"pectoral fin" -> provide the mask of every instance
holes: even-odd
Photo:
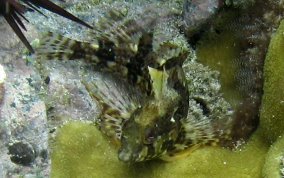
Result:
[[[132,113],[140,106],[141,98],[140,94],[130,87],[123,87],[122,81],[118,82],[103,76],[99,78],[92,78],[87,81],[83,82],[90,95],[93,99],[97,101],[101,108],[101,113],[100,117],[97,122],[100,129],[108,136],[119,142],[121,135],[121,129],[122,125],[125,120],[129,119]]]
[[[178,150],[178,152],[172,151],[174,152],[170,152],[162,156],[161,159],[168,162],[175,161],[175,160],[183,158],[188,156],[202,145],[199,144],[197,144],[189,148],[185,149],[182,151]]]

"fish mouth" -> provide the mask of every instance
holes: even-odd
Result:
[[[134,162],[133,154],[129,151],[128,152],[125,148],[124,150],[120,150],[118,153],[118,158],[120,161],[127,162]]]

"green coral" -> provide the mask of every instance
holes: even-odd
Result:
[[[74,122],[68,124],[61,128],[57,136],[56,142],[54,147],[54,151],[52,155],[52,177],[56,178],[73,177],[99,177],[110,178],[114,177],[118,178],[131,177],[137,177],[137,178],[142,176],[151,177],[154,170],[159,164],[157,162],[153,162],[149,165],[144,163],[137,165],[128,165],[119,161],[117,157],[117,153],[115,148],[108,141],[95,126],[78,122]]]
[[[283,160],[284,152],[284,136],[281,136],[270,148],[267,154],[265,162],[263,169],[263,177],[267,178],[274,177],[280,177],[281,161],[282,158]]]
[[[94,126],[77,122],[66,125],[60,129],[52,157],[52,177],[58,177],[62,178],[67,177],[96,177],[113,178],[111,177],[122,178],[126,177],[133,178],[157,178],[186,177],[221,177],[225,172],[219,170],[226,170],[227,177],[260,177],[265,153],[268,147],[261,142],[260,134],[256,134],[251,140],[249,144],[237,151],[232,151],[225,149],[214,147],[209,147],[201,148],[195,151],[188,157],[171,162],[155,161],[130,165],[120,162],[117,158],[117,152],[111,145]]]
[[[220,71],[220,77],[222,88],[222,92],[224,93],[224,97],[236,108],[241,99],[241,95],[237,89],[236,90],[235,75],[237,69],[236,65],[234,61],[238,56],[240,49],[236,42],[236,38],[231,34],[234,32],[224,32],[219,35],[215,36],[211,41],[206,38],[201,41],[197,48],[197,55],[198,61],[208,66],[214,70]],[[212,33],[208,34],[212,39]]]
[[[265,79],[263,101],[261,115],[261,129],[263,133],[263,138],[264,136],[268,142],[273,142],[280,136],[284,134],[284,94],[283,90],[284,86],[284,50],[283,52],[284,44],[284,21],[282,21],[280,26],[277,32],[272,39],[270,44],[269,49],[265,63],[264,75]]]
[[[232,108],[237,108],[240,102],[243,100],[242,95],[236,87],[236,73],[239,69],[238,63],[237,63],[241,49],[241,47],[239,44],[240,38],[235,34],[235,30],[227,29],[225,27],[233,26],[234,21],[237,17],[238,12],[232,11],[223,12],[218,16],[214,22],[214,30],[209,31],[204,34],[201,39],[198,43],[197,48],[197,56],[198,62],[204,64],[214,70],[218,71],[220,74],[221,90],[224,95],[224,98],[234,107]]]
[[[52,157],[52,177],[78,177],[79,174],[81,178],[82,177],[95,177],[96,174],[109,173],[109,176],[113,176],[121,174],[120,172],[113,173],[110,171],[105,170],[101,169],[106,165],[108,170],[111,169],[120,170],[118,164],[110,164],[110,162],[114,162],[116,158],[116,154],[108,145],[98,130],[93,126],[85,125],[79,122],[69,124],[60,129]]]

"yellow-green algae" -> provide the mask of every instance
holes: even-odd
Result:
[[[284,105],[282,102],[284,98],[283,85],[284,87],[284,56],[283,52],[284,46],[283,36],[284,32],[284,22],[282,22],[276,35],[274,36],[270,45],[265,66],[265,80],[263,102],[261,116],[260,128],[255,132],[248,142],[236,151],[215,147],[207,147],[201,148],[195,151],[188,157],[171,162],[154,161],[133,165],[124,164],[117,159],[117,152],[94,126],[77,122],[67,124],[59,130],[53,150],[52,157],[52,177],[102,177],[106,178],[110,177],[123,178],[127,177],[134,178],[149,178],[198,177],[202,178],[213,177],[230,177],[255,178],[264,176],[269,177],[275,177],[279,170],[277,164],[273,163],[275,156],[277,157],[275,150],[280,150],[284,147],[282,138],[270,148],[268,155],[269,142],[275,141],[284,131]]]
[[[217,29],[221,29],[221,32],[217,33],[214,31],[210,31],[204,34],[201,40],[197,46],[197,58],[199,62],[208,66],[212,69],[220,72],[221,90],[224,94],[224,96],[230,103],[235,109],[242,100],[241,94],[236,88],[236,81],[235,76],[238,69],[238,65],[236,63],[238,57],[241,50],[241,46],[239,44],[239,40],[235,34],[235,32],[231,30],[224,29],[224,26],[230,26],[231,21],[236,17],[237,13],[233,12],[225,12],[220,18],[215,21],[214,26]]]
[[[282,21],[276,33],[273,37],[271,41],[265,62],[264,77],[265,77],[264,90],[264,94],[262,102],[261,118],[260,123],[261,121],[261,129],[265,138],[271,143],[275,141],[279,136],[283,135],[284,131],[284,49],[284,21]]]
[[[195,151],[189,156],[183,159],[180,159],[173,162],[154,161],[132,165],[128,165],[117,160],[117,152],[94,126],[77,122],[63,126],[57,136],[56,143],[52,157],[52,177],[58,177],[62,178],[69,177],[86,177],[123,178],[127,177],[132,178],[148,178],[197,177],[222,177],[225,172],[227,177],[260,177],[265,153],[267,150],[267,146],[263,144],[259,134],[255,134],[251,139],[249,143],[237,151],[231,151],[226,149],[215,147],[207,147],[201,148]]]
[[[220,77],[221,81],[222,91],[224,93],[224,97],[236,108],[241,99],[240,93],[238,91],[235,87],[236,86],[234,76],[237,69],[233,59],[237,58],[240,48],[239,46],[235,45],[235,39],[232,34],[232,32],[226,32],[219,36],[214,40],[205,40],[205,42],[200,44],[197,49],[197,57],[200,62],[208,66],[214,70],[220,71]]]

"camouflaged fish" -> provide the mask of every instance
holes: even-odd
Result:
[[[76,41],[53,33],[48,33],[46,37],[41,40],[41,45],[37,50],[37,55],[42,58],[64,60],[82,60],[96,67],[102,72],[113,76],[113,79],[105,78],[86,80],[84,83],[91,96],[101,105],[101,114],[97,122],[99,129],[119,146],[118,158],[125,162],[139,162],[158,158],[169,160],[190,150],[194,149],[201,145],[218,142],[220,138],[227,134],[222,134],[217,123],[214,124],[207,120],[192,120],[188,117],[189,99],[189,91],[182,66],[187,57],[189,52],[187,48],[184,48],[170,41],[166,41],[160,44],[158,49],[153,50],[153,27],[161,16],[146,17],[142,15],[140,17],[145,20],[136,21],[132,19],[125,20],[124,16],[120,12],[112,11],[101,19],[92,33],[94,37],[93,41],[89,42]]]

